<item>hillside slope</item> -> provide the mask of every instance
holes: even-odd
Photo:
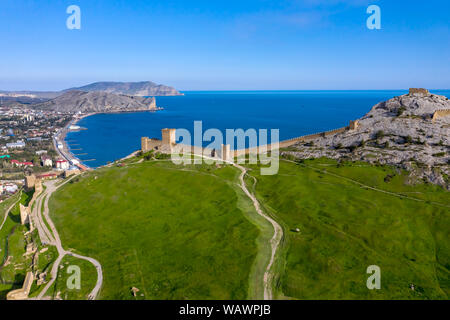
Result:
[[[86,174],[65,185],[50,199],[50,212],[64,244],[96,259],[101,263],[104,274],[104,281],[101,293],[101,299],[134,299],[130,288],[135,287],[140,290],[137,299],[163,300],[168,299],[247,299],[250,291],[252,267],[257,253],[256,239],[259,231],[246,217],[245,211],[250,209],[242,204],[231,184],[237,173],[231,168],[224,168],[193,166],[184,168],[163,161],[130,164],[124,167],[103,168]]]
[[[157,110],[155,98],[147,98],[113,94],[104,92],[95,92],[69,91],[56,98],[43,103],[33,105],[34,108],[41,109],[48,109],[65,113],[75,113],[80,112],[84,113],[95,112],[120,112],[154,110]]]

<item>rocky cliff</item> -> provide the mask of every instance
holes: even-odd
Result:
[[[32,107],[38,109],[45,109],[65,113],[75,113],[80,112],[84,113],[99,112],[123,112],[136,111],[157,110],[155,98],[147,98],[132,96],[121,95],[103,92],[69,91],[51,100],[33,105]]]
[[[406,169],[411,172],[413,178],[422,179],[450,188],[450,118],[444,110],[450,110],[450,102],[447,97],[430,94],[425,90],[412,89],[410,93],[375,105],[369,113],[362,118],[358,120],[356,128],[328,137],[318,138],[311,142],[300,143],[295,146],[288,153],[300,158],[330,157],[335,159],[360,160],[375,163],[394,165]]]

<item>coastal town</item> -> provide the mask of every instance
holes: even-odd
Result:
[[[86,129],[77,125],[78,121],[90,115],[98,113],[111,113],[137,111],[146,111],[153,112],[163,109],[156,105],[156,99],[151,96],[168,95],[182,95],[174,88],[149,82],[131,83],[103,83],[99,82],[78,88],[72,88],[56,92],[18,92],[0,91],[0,173],[1,201],[18,191],[24,185],[27,177],[32,177],[38,180],[44,180],[73,175],[90,169],[71,153],[65,139],[68,132]]]
[[[36,110],[35,109],[4,105],[0,104],[0,191],[2,200],[17,192],[25,183],[26,177],[31,176],[44,180],[61,176],[67,176],[88,169],[70,154],[64,141],[65,134],[71,130],[81,129],[73,123],[82,117],[82,114],[61,113],[56,111]]]

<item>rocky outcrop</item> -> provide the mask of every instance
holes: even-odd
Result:
[[[435,117],[436,112],[440,110],[439,114],[447,114],[441,110],[450,110],[450,102],[447,97],[434,95],[423,89],[416,90],[412,89],[409,94],[397,97],[375,105],[369,113],[362,118],[358,120],[356,129],[345,131],[329,137],[318,138],[311,142],[298,144],[294,147],[295,151],[285,152],[300,158],[308,158],[327,157],[337,159],[360,160],[375,163],[394,165],[409,170],[413,176],[419,179],[426,179],[431,182],[449,188],[450,164],[450,116]]]
[[[56,98],[43,103],[33,105],[34,108],[51,110],[63,113],[97,113],[120,112],[143,111],[152,111],[157,110],[155,98],[149,98],[121,95],[103,92],[95,92],[69,91]]]
[[[93,83],[85,86],[64,90],[67,91],[71,91],[73,90],[91,92],[104,92],[127,95],[134,96],[172,96],[183,95],[172,87],[157,84],[149,81],[143,82],[101,82]]]

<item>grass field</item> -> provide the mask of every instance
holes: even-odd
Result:
[[[100,295],[102,299],[134,299],[131,292],[132,286],[140,289],[137,299],[244,299],[252,297],[252,293],[258,290],[255,279],[259,269],[254,263],[258,258],[262,261],[267,258],[258,254],[260,234],[248,211],[253,210],[238,192],[234,186],[238,171],[229,167],[199,166],[177,167],[168,162],[145,162],[120,168],[116,167],[100,169],[77,178],[57,191],[50,200],[50,212],[58,230],[64,247],[97,259],[102,265],[104,273],[104,282]]]
[[[450,295],[450,201],[449,192],[433,185],[405,185],[406,174],[387,167],[377,167],[359,163],[339,165],[330,160],[313,160],[298,164],[281,161],[279,174],[274,176],[259,176],[259,170],[252,170],[247,182],[248,186],[254,189],[263,206],[281,223],[286,233],[277,266],[280,275],[277,288],[280,298],[308,299],[448,299]],[[366,270],[371,264],[381,267],[381,290],[368,290],[366,286]],[[383,190],[410,197],[415,199],[404,198],[382,192]],[[356,182],[378,189],[374,190],[362,186]]]
[[[95,267],[90,262],[66,255],[63,259],[60,265],[57,278],[54,284],[47,293],[47,295],[53,298],[60,298],[64,300],[88,300],[88,295],[95,286],[97,279],[97,273]],[[70,288],[67,284],[69,277],[73,274],[73,270],[69,270],[70,265],[71,266],[79,267],[80,271],[80,289],[74,288]]]
[[[0,231],[0,300],[5,299],[8,292],[14,289],[21,287],[27,271],[28,271],[31,263],[30,257],[23,257],[26,250],[26,240],[23,234],[29,229],[25,226],[22,226],[20,222],[20,213],[19,204],[16,204],[7,217],[5,223]],[[27,205],[32,196],[33,192],[27,192],[18,193],[7,200],[0,205],[0,225],[3,220],[5,212],[10,206],[20,198],[20,203]]]

